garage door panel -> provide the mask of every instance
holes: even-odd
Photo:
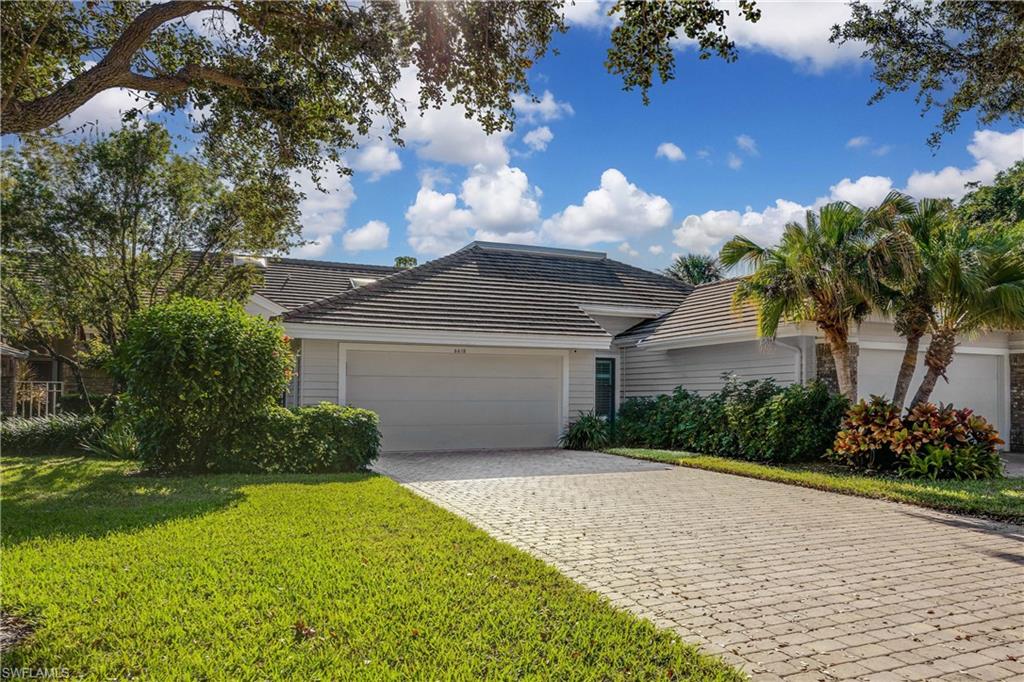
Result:
[[[560,358],[547,356],[522,356],[510,355],[400,352],[390,351],[357,351],[349,361],[348,376],[397,377],[449,377],[453,376],[472,377],[535,377],[558,378],[561,372]]]
[[[551,447],[558,442],[562,398],[562,356],[558,354],[488,353],[443,353],[394,350],[347,350],[346,355],[346,402],[372,410],[380,416],[384,451],[419,450],[423,451],[495,448],[528,448]]]
[[[425,430],[421,427],[383,427],[382,432],[386,451],[432,451],[501,448],[543,448],[550,447],[557,442],[558,430],[550,425],[536,424],[516,425],[497,426],[491,425],[472,425],[450,426],[443,429]]]
[[[1004,422],[1005,379],[1003,375],[1004,356],[958,352],[947,371],[948,383],[939,378],[931,397],[932,402],[951,403],[958,407],[969,407],[994,424],[1003,433],[1006,429]],[[873,394],[891,397],[902,356],[902,351],[874,349],[861,349],[858,359],[858,392],[863,397]],[[912,380],[906,401],[908,405],[921,383],[925,372],[922,353],[919,357],[918,365]]]
[[[387,426],[456,426],[470,424],[488,426],[500,426],[504,424],[517,424],[546,425],[552,422],[551,415],[557,412],[559,407],[556,400],[536,400],[514,401],[493,399],[489,400],[456,401],[365,401],[359,406],[373,411],[380,415],[387,415]]]
[[[426,401],[452,399],[461,400],[487,400],[497,396],[514,400],[541,400],[549,398],[560,389],[560,379],[517,377],[513,378],[421,377],[364,376],[358,377],[348,376],[348,394],[361,396],[365,400],[401,400]]]

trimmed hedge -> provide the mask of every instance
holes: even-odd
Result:
[[[70,413],[59,413],[46,417],[18,418],[19,417],[4,418],[0,423],[0,447],[4,455],[15,456],[43,456],[60,455],[81,451],[83,443],[95,437],[105,429],[105,420],[97,414],[81,415]]]
[[[379,455],[380,437],[378,416],[373,411],[323,402],[316,406],[296,408],[273,407],[255,417],[247,434],[232,450],[233,456],[229,468],[234,471],[318,473],[337,472],[349,472],[365,469]]]
[[[740,382],[729,378],[721,391],[704,396],[678,388],[671,395],[630,399],[621,406],[615,425],[615,440],[623,445],[678,450],[767,462],[787,462],[820,458],[833,443],[842,417],[848,403],[844,398],[830,393],[824,385],[818,382],[780,387],[770,380]]]

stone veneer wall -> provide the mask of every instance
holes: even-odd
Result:
[[[1010,383],[1010,432],[1007,441],[1012,452],[1024,452],[1024,353],[1012,353],[1009,357],[1010,373],[1009,379]]]
[[[815,348],[816,366],[816,378],[827,386],[834,394],[839,392],[837,373],[829,345],[825,343],[818,343]],[[852,371],[856,393],[857,366],[859,349],[857,343],[849,343]]]

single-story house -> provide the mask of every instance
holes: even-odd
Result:
[[[452,254],[407,270],[280,258],[267,264],[266,281],[249,302],[249,312],[282,320],[300,358],[289,401],[297,405],[327,401],[369,408],[380,415],[386,451],[548,447],[555,445],[562,428],[578,414],[591,411],[610,416],[624,398],[669,392],[677,386],[704,393],[719,389],[727,372],[742,379],[772,378],[782,385],[818,378],[836,384],[830,356],[813,324],[786,324],[772,344],[757,338],[755,311],[732,309],[736,279],[695,287],[611,259],[599,252],[474,242]],[[961,342],[947,384],[939,382],[934,399],[971,407],[994,422],[1016,449],[1024,448],[1024,333],[992,332]],[[904,346],[888,321],[872,318],[862,324],[852,341],[858,346],[857,381],[860,396],[891,393]]]

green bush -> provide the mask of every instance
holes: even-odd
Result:
[[[615,439],[622,445],[673,449],[760,461],[786,462],[820,457],[833,441],[846,405],[845,400],[829,393],[826,387],[818,382],[781,388],[770,380],[739,382],[729,377],[721,391],[704,396],[678,388],[670,395],[629,399],[623,403],[616,421]]]
[[[91,437],[83,439],[80,448],[89,453],[100,457],[116,459],[136,459],[138,456],[139,442],[129,422],[121,418]]]
[[[608,447],[611,443],[611,430],[607,421],[593,412],[579,414],[577,419],[571,423],[560,437],[559,442],[562,448],[577,450],[596,450]]]
[[[105,424],[103,418],[96,414],[80,415],[69,413],[60,413],[46,417],[18,418],[4,418],[0,423],[0,447],[4,455],[60,455],[80,450],[83,442],[93,438],[103,430]]]
[[[238,463],[236,447],[247,433],[256,417],[268,411],[287,387],[292,366],[292,354],[280,325],[246,313],[239,304],[191,299],[179,299],[167,304],[155,306],[139,314],[128,326],[126,337],[119,347],[113,365],[124,386],[125,411],[132,416],[132,426],[139,443],[139,456],[149,468],[162,471],[193,472],[234,470]]]
[[[845,416],[828,457],[853,468],[872,471],[896,471],[907,477],[967,479],[1001,476],[1002,463],[995,449],[1002,443],[995,428],[985,419],[967,408],[957,409],[950,405],[919,404],[901,416],[899,407],[880,396],[871,396],[870,401],[861,400],[850,408]]]
[[[379,453],[380,442],[379,419],[372,411],[323,402],[316,406],[294,408],[272,407],[254,418],[246,437],[234,449],[232,469],[240,471],[323,473],[356,471],[368,467]]]
[[[1002,462],[998,453],[976,444],[957,447],[925,445],[920,452],[909,452],[903,460],[903,464],[899,471],[900,476],[908,478],[926,478],[932,480],[971,480],[1002,477]]]

